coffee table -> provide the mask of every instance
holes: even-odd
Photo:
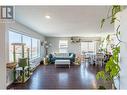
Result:
[[[68,65],[70,69],[70,60],[55,60],[55,67],[57,67],[59,65]]]

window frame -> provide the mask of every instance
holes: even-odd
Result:
[[[59,40],[59,53],[68,53],[68,40]],[[65,41],[66,42],[66,44],[62,46],[62,44],[61,43],[62,41]],[[61,52],[61,49],[62,49],[67,52]],[[61,47],[62,46],[62,47]]]
[[[93,41],[84,41],[82,42],[81,43],[81,54],[83,54],[83,50],[84,52],[88,52],[91,51],[90,46],[90,44],[93,44],[93,48],[92,52],[95,53],[96,53],[96,43]],[[86,43],[87,44],[86,48],[87,46],[87,50],[84,51],[84,49],[82,49],[83,45],[82,47],[82,43]]]
[[[40,58],[41,54],[40,55],[41,47],[41,46],[39,42],[42,40],[39,39],[31,36],[25,35],[22,33],[20,33],[16,30],[12,29],[8,29],[8,54],[9,52],[8,60],[11,61],[10,58],[10,37],[9,39],[10,34],[9,33],[11,32],[21,35],[21,43],[23,43],[23,36],[29,37],[31,41],[30,40],[31,44],[31,47],[30,45],[31,51],[30,50],[31,56],[30,54],[31,58],[30,56],[31,59],[29,60],[33,60],[39,58]],[[37,40],[37,56],[36,57],[32,57],[32,38]]]

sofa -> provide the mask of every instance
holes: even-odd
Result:
[[[73,53],[57,53],[53,54],[49,54],[48,59],[51,64],[54,64],[55,62],[55,60],[70,60],[71,63],[75,62],[75,54]]]

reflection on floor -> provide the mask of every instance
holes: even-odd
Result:
[[[83,63],[79,66],[71,66],[71,68],[60,68],[62,67],[57,68],[52,64],[47,66],[41,65],[38,67],[30,79],[24,84],[13,84],[7,88],[12,89],[97,89],[100,84],[102,84],[104,83],[100,80],[96,80],[96,73],[101,69],[98,67],[94,66],[87,63]],[[110,89],[111,87],[111,83],[106,83],[107,88]]]

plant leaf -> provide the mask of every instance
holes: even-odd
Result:
[[[105,72],[103,71],[99,71],[101,72],[98,72],[96,76],[97,80],[101,79],[100,78],[104,80],[106,79],[105,76]]]
[[[101,21],[101,28],[102,28],[105,22],[105,21],[104,17]]]

